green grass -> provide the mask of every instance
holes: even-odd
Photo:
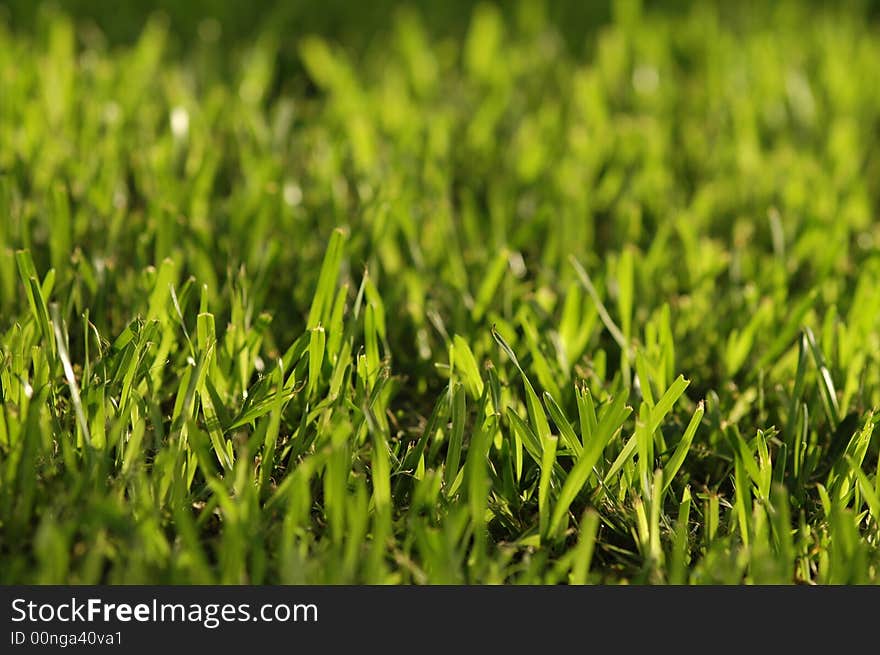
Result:
[[[455,33],[439,29],[415,10],[398,10],[375,38],[353,44],[329,32],[294,38],[270,24],[235,45],[217,41],[210,22],[197,40],[181,44],[160,19],[148,22],[134,43],[110,44],[92,24],[43,10],[28,29],[0,23],[0,583],[880,583],[880,477],[878,473],[880,376],[880,29],[860,4],[837,9],[697,7],[672,13],[616,1],[607,24],[584,24],[574,46],[542,4],[478,5]]]

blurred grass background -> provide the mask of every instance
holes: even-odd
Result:
[[[145,24],[152,16],[161,15],[165,19],[178,51],[187,50],[206,35],[215,35],[221,43],[234,49],[269,28],[292,41],[307,34],[315,33],[344,42],[350,48],[361,48],[372,39],[385,33],[400,7],[416,9],[434,35],[460,37],[466,32],[473,9],[480,4],[480,0],[375,0],[357,5],[347,0],[254,0],[247,2],[204,0],[136,0],[120,3],[97,0],[36,1],[32,0],[3,0],[0,4],[0,20],[5,20],[15,32],[40,30],[40,16],[48,9],[59,10],[76,19],[80,26],[97,28],[108,44],[130,44],[138,38]],[[546,4],[546,18],[560,33],[571,50],[577,53],[589,47],[596,32],[613,19],[613,0],[552,0]],[[747,0],[743,2],[672,0],[643,0],[644,10],[682,16],[695,6],[711,6],[730,22],[770,22],[781,3]],[[880,0],[844,0],[830,4],[840,10],[864,16],[866,20],[877,20],[880,15]],[[800,5],[817,11],[830,5],[822,0],[801,0]],[[505,2],[498,6],[511,15],[517,11],[516,2]]]
[[[130,43],[138,37],[147,19],[155,13],[163,14],[182,49],[204,33],[206,19],[215,20],[220,29],[219,39],[227,45],[237,45],[269,27],[293,39],[309,33],[318,33],[340,39],[356,46],[385,31],[399,6],[408,6],[420,12],[428,25],[439,34],[461,34],[466,30],[470,14],[477,2],[473,0],[414,0],[407,2],[392,0],[373,0],[367,3],[355,3],[345,0],[327,0],[323,2],[296,0],[254,0],[250,2],[218,2],[210,0],[193,0],[185,2],[162,0],[110,3],[100,0],[72,0],[58,4],[23,0],[6,0],[5,5],[7,18],[17,29],[32,30],[38,25],[40,12],[48,5],[59,9],[85,23],[98,27],[110,43]],[[611,17],[611,2],[583,2],[564,0],[550,4],[550,19],[565,28],[573,44],[583,39],[584,30],[591,31]],[[667,8],[680,8],[687,4],[679,0],[667,1],[661,4]]]

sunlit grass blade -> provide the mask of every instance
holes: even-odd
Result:
[[[593,510],[586,510],[581,520],[578,543],[572,553],[573,557],[573,564],[569,583],[575,585],[582,585],[587,583],[589,571],[593,556],[600,519],[598,514]]]
[[[336,284],[340,271],[346,234],[343,229],[335,229],[331,235],[320,271],[316,288],[309,313],[307,328],[312,330],[322,324],[329,324]]]
[[[671,457],[663,468],[663,491],[666,491],[683,464],[690,448],[697,430],[704,414],[704,405],[702,400],[698,405],[683,435]]]

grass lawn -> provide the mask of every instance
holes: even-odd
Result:
[[[426,6],[394,9],[360,36],[352,6],[328,5],[348,27],[264,19],[243,38],[229,40],[236,21],[201,17],[185,37],[175,20],[153,16],[130,38],[113,38],[97,18],[48,9],[0,11],[0,583],[533,583],[880,583],[880,83],[880,24],[872,4],[755,6],[618,1],[591,17],[532,2],[481,4],[436,22]]]

